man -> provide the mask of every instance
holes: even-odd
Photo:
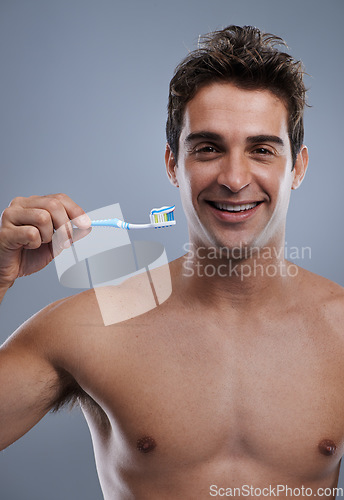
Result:
[[[188,255],[170,263],[172,294],[163,304],[145,314],[105,327],[92,290],[52,304],[25,323],[4,345],[0,352],[0,448],[5,448],[35,425],[48,411],[78,398],[91,431],[100,481],[105,499],[199,499],[214,496],[281,496],[324,496],[333,497],[344,447],[344,394],[342,389],[344,344],[341,326],[343,319],[343,288],[287,262],[283,256],[285,224],[290,192],[301,184],[308,164],[307,148],[302,144],[305,94],[300,64],[274,46],[282,40],[253,28],[232,26],[204,37],[204,43],[181,63],[171,81],[167,130],[166,167],[171,182],[179,188],[188,223],[190,239]],[[51,244],[54,229],[61,228],[71,219],[81,228],[89,227],[89,218],[67,195],[15,199],[2,215],[0,238],[0,280],[2,297],[18,276],[38,271],[52,259]],[[140,276],[128,287],[106,290],[114,304],[127,307],[140,296]]]

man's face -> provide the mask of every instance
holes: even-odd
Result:
[[[214,83],[200,89],[186,107],[183,126],[179,141],[179,157],[176,165],[171,152],[167,149],[166,158],[168,174],[172,182],[179,187],[182,201],[189,227],[190,241],[198,245],[228,247],[259,247],[283,244],[285,221],[291,190],[300,184],[306,167],[305,149],[299,156],[293,171],[288,129],[288,113],[283,101],[267,90],[243,90],[230,83]]]

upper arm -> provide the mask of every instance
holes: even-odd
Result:
[[[49,341],[41,341],[44,337],[42,330],[44,322],[45,311],[32,318],[19,328],[0,348],[0,449],[4,449],[32,428],[42,417],[71,392],[74,381],[68,373],[53,364],[49,355]]]

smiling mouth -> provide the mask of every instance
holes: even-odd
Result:
[[[250,210],[254,208],[262,202],[256,202],[241,204],[237,204],[235,205],[227,203],[223,203],[208,201],[209,204],[219,210],[225,212],[235,213],[244,212]]]

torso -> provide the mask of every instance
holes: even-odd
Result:
[[[262,314],[241,316],[229,310],[221,317],[200,307],[191,307],[174,294],[159,307],[127,321],[104,327],[98,317],[89,324],[76,322],[74,344],[56,349],[56,356],[64,367],[96,404],[82,404],[92,434],[98,471],[105,499],[135,500],[194,499],[211,498],[220,487],[225,489],[250,485],[255,488],[284,485],[290,488],[309,487],[316,496],[317,488],[336,487],[340,460],[344,452],[344,393],[342,386],[344,371],[344,336],[341,331],[339,303],[343,300],[336,284],[327,294],[329,300],[321,301],[320,295],[304,295],[305,290],[296,292],[304,297],[282,298],[280,310],[271,311],[268,318]],[[314,289],[312,283],[302,285]]]

